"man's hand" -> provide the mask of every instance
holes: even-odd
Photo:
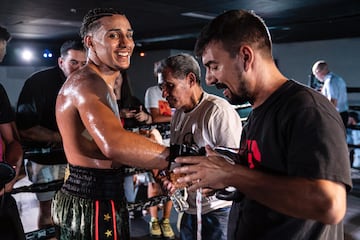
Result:
[[[228,174],[234,166],[230,163],[219,154],[208,146],[206,146],[206,157],[202,156],[177,157],[175,161],[183,165],[183,166],[174,169],[174,173],[182,173],[187,175],[176,180],[180,183],[193,183],[187,190],[193,191],[199,188],[204,188],[221,189],[227,186],[225,182],[228,176]]]

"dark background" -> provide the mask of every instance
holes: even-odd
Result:
[[[263,18],[269,27],[274,43],[321,40],[343,38],[360,37],[360,0],[240,0],[236,1],[226,0],[184,0],[180,1],[166,0],[89,0],[85,1],[63,0],[59,1],[49,0],[1,0],[0,17],[0,24],[6,26],[13,36],[13,40],[9,43],[8,56],[4,61],[4,65],[19,65],[16,52],[21,50],[23,44],[31,45],[40,55],[47,49],[55,54],[53,58],[40,60],[36,64],[40,66],[54,64],[57,56],[59,47],[63,41],[77,36],[82,19],[88,10],[97,7],[112,7],[122,9],[130,21],[135,32],[134,37],[136,44],[136,51],[167,49],[176,49],[193,50],[196,37],[200,30],[210,19],[226,10],[243,8],[244,9],[253,10]],[[200,14],[202,17],[189,17],[188,14]]]

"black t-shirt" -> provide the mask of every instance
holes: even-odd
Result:
[[[65,76],[59,67],[53,67],[33,74],[29,79],[27,79],[20,93],[17,106],[16,121],[19,130],[23,130],[39,125],[54,131],[58,131],[55,115],[55,107],[57,95],[65,80]]]
[[[34,74],[27,79],[19,95],[16,114],[16,123],[19,130],[25,130],[38,125],[56,132],[59,132],[57,125],[55,111],[56,99],[61,88],[66,79],[61,69],[57,66],[34,73]],[[49,159],[51,160],[51,164],[61,164],[66,163],[66,160],[62,146],[50,146],[48,142],[24,141],[22,143],[24,150],[24,157],[38,163],[45,164],[50,164]]]
[[[290,79],[260,106],[252,111],[243,129],[241,143],[241,149],[242,163],[250,168],[277,175],[302,177],[316,179],[326,179],[342,183],[349,189],[351,188],[350,164],[345,131],[340,115],[327,99],[319,93]],[[310,239],[343,239],[343,228],[342,223],[335,225],[326,225],[316,221],[293,218],[275,211],[245,196],[242,201],[233,204],[229,220],[229,239],[272,239],[287,239]]]
[[[3,86],[0,83],[0,124],[8,123],[14,121],[15,118],[13,109],[12,108],[7,94]]]
[[[53,131],[58,131],[57,123],[56,122],[55,109],[56,101],[58,93],[66,79],[61,69],[57,66],[55,67],[49,68],[35,73],[27,79],[20,93],[18,100],[16,112],[16,123],[19,130],[25,130],[38,125]],[[22,143],[25,148],[32,147],[48,147],[48,143],[31,141]]]

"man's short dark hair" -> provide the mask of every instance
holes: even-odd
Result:
[[[96,8],[91,10],[84,16],[81,28],[80,29],[80,35],[83,39],[87,34],[87,33],[98,27],[97,20],[103,17],[107,16],[120,15],[124,15],[120,10],[112,8]]]
[[[272,47],[270,34],[262,18],[251,11],[243,10],[230,10],[219,15],[204,27],[199,36],[196,43],[195,50],[196,56],[201,57],[205,49],[210,42],[218,42],[223,43],[223,48],[230,53],[230,56],[235,57],[242,44],[246,44],[255,46],[259,49],[263,49],[265,54],[271,56],[271,49]]]
[[[9,41],[11,37],[11,35],[7,30],[5,27],[0,26],[0,40],[2,40]]]
[[[74,50],[85,51],[84,45],[83,44],[81,40],[82,39],[75,39],[73,40],[68,40],[66,41],[61,45],[60,52],[61,57],[63,57],[67,55],[69,50]]]

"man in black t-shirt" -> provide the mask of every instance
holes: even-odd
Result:
[[[43,183],[50,182],[64,178],[64,174],[67,161],[63,150],[61,137],[57,125],[55,115],[55,109],[56,99],[59,91],[68,76],[86,63],[86,52],[81,40],[68,40],[62,44],[57,66],[37,72],[27,79],[20,93],[17,106],[16,121],[24,148],[24,156],[27,174],[31,182],[36,183]],[[43,228],[52,225],[51,214],[51,200],[55,191],[36,193],[39,203],[39,212],[38,227]]]
[[[173,170],[176,173],[188,174],[177,181],[193,183],[189,190],[207,187],[218,189],[228,186],[233,186],[241,193],[234,201],[229,219],[228,232],[228,239],[259,239],[338,240],[344,237],[342,220],[346,211],[346,194],[352,187],[350,173],[349,158],[344,126],[340,115],[327,99],[318,92],[285,77],[278,69],[272,56],[272,48],[269,32],[262,19],[252,12],[243,10],[231,10],[222,14],[209,23],[200,34],[195,49],[196,54],[201,57],[206,69],[206,83],[224,89],[223,93],[231,102],[239,104],[249,101],[253,109],[243,129],[238,158],[233,165],[207,147],[207,157],[180,157],[175,161],[186,166]]]

